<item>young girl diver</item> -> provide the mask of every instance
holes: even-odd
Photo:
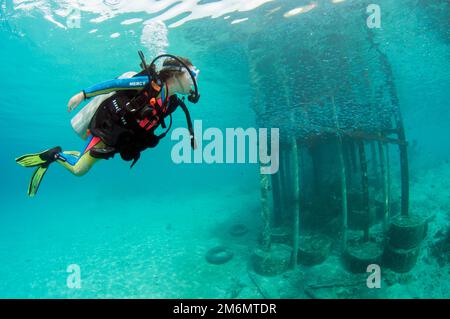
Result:
[[[166,54],[156,57],[148,67],[143,54],[139,51],[143,71],[137,74],[129,72],[116,79],[104,82],[85,89],[71,98],[68,103],[68,112],[72,111],[83,101],[92,97],[96,97],[93,101],[85,106],[72,120],[72,125],[79,135],[86,140],[86,145],[81,152],[73,151],[64,151],[58,146],[39,153],[23,155],[15,159],[18,164],[25,167],[37,167],[32,176],[28,189],[28,196],[34,196],[46,171],[51,163],[57,162],[76,176],[81,176],[87,173],[96,162],[101,159],[108,159],[119,153],[123,160],[132,161],[131,167],[135,164],[143,150],[155,147],[171,128],[172,120],[171,114],[179,107],[184,111],[191,140],[191,146],[195,149],[195,142],[192,123],[187,107],[177,94],[188,95],[188,100],[193,103],[197,103],[200,96],[198,92],[197,79],[199,72],[188,59]],[[161,58],[165,59],[159,72],[156,71],[155,62]],[[156,136],[155,131],[159,126],[166,129],[164,133]],[[170,117],[170,123],[167,128],[165,121],[165,117]]]

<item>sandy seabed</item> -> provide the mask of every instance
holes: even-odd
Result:
[[[10,231],[15,236],[6,236],[2,241],[0,273],[0,297],[7,298],[254,298],[450,298],[450,265],[436,257],[435,246],[449,228],[450,196],[445,190],[450,183],[450,165],[444,164],[434,169],[418,172],[412,182],[411,211],[430,219],[429,231],[417,264],[413,270],[405,274],[397,274],[387,269],[382,271],[382,289],[370,289],[365,285],[367,274],[353,275],[345,271],[341,264],[338,250],[334,249],[332,255],[321,265],[310,267],[300,266],[279,276],[265,277],[253,273],[249,260],[252,250],[256,247],[261,226],[259,220],[259,190],[245,190],[238,188],[211,189],[200,194],[177,196],[176,201],[164,195],[152,200],[148,198],[130,198],[113,202],[107,199],[108,205],[114,207],[113,211],[102,211],[102,199],[88,204],[84,214],[74,211],[55,212],[44,219],[25,222]],[[235,254],[230,262],[220,265],[209,264],[205,259],[205,252],[217,245],[227,245]],[[82,289],[68,289],[66,282],[68,274],[66,270],[71,263],[81,266]],[[248,226],[249,232],[240,238],[229,235],[229,228],[236,223],[242,223]],[[318,284],[333,287],[309,288]],[[358,284],[346,286],[350,281]]]

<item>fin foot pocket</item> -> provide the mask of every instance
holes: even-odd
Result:
[[[44,164],[48,164],[56,160],[56,155],[63,150],[58,146],[53,148],[52,148],[39,153],[31,154],[26,154],[15,159],[16,162],[20,165],[26,167],[33,167],[40,166]]]

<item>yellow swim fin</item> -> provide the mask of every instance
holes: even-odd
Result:
[[[44,165],[39,167],[34,171],[28,187],[28,194],[31,198],[32,197],[36,194],[40,184],[49,166],[48,165]]]
[[[16,162],[20,165],[26,167],[34,167],[49,163],[55,160],[55,155],[57,155],[57,153],[61,152],[61,147],[54,147],[54,148],[46,150],[42,152],[33,154],[26,154],[15,159]]]

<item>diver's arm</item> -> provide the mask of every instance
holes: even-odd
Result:
[[[84,94],[83,92],[79,92],[70,99],[67,106],[68,106],[68,112],[70,112],[78,106],[84,99]]]
[[[98,95],[105,94],[115,91],[126,90],[138,90],[143,89],[148,82],[148,76],[138,76],[137,77],[125,78],[119,78],[103,82],[87,88],[73,96],[68,103],[68,110],[69,112],[76,108],[83,100],[93,97]]]
[[[138,76],[138,77],[115,79],[103,82],[90,87],[83,90],[84,96],[85,99],[102,94],[110,93],[110,92],[122,90],[138,90],[143,89],[148,82],[148,76]]]

